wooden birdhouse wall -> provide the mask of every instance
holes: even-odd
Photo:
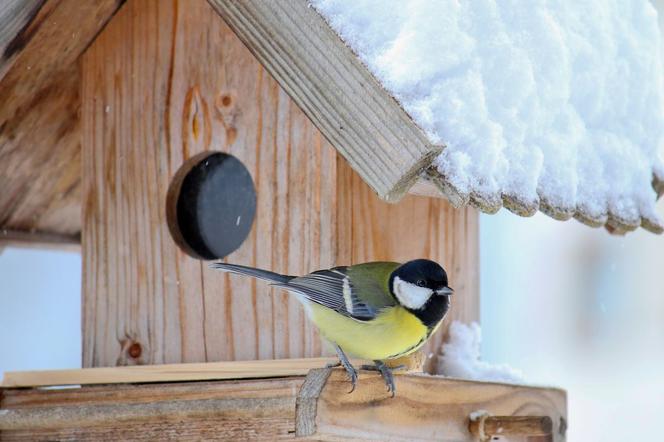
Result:
[[[456,293],[446,325],[456,318],[466,322],[478,319],[478,213],[473,209],[454,209],[441,199],[410,196],[395,206],[382,202],[354,172],[204,0],[176,1],[141,0],[127,2],[82,56],[82,148],[83,216],[82,233],[83,275],[83,367],[318,356],[327,351],[296,300],[259,282],[209,270],[207,263],[188,256],[176,246],[167,227],[165,200],[170,181],[186,159],[208,149],[228,152],[240,159],[251,173],[257,192],[256,220],[248,238],[238,250],[227,257],[228,261],[296,275],[330,266],[373,260],[404,260],[428,256],[446,266]],[[442,331],[428,348],[438,347]]]

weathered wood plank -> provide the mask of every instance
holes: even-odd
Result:
[[[339,232],[337,246],[337,258],[339,263],[356,263],[379,260],[405,261],[418,258],[428,258],[441,263],[448,273],[450,283],[455,290],[452,300],[452,307],[443,324],[424,349],[427,358],[425,369],[431,372],[436,365],[437,352],[446,335],[449,324],[454,320],[465,322],[479,321],[479,274],[478,213],[475,209],[467,207],[454,209],[450,203],[444,200],[409,195],[396,205],[386,203],[377,197],[341,157],[337,163],[338,179],[338,208],[337,221]]]
[[[80,251],[80,238],[77,234],[71,235],[66,235],[35,231],[24,231],[8,229],[0,229],[0,248],[9,246],[20,247],[50,248],[65,249],[76,251]]]
[[[208,0],[217,11],[325,136],[369,185],[383,198],[389,201],[398,201],[417,180],[420,173],[443,148],[431,144],[394,98],[389,95],[349,48],[305,0],[293,0],[284,2],[264,1]]]
[[[0,404],[0,430],[3,440],[86,440],[273,440],[293,438],[296,394],[304,379],[297,378],[234,382],[207,382],[140,385],[121,385],[59,390],[6,390]]]
[[[102,0],[91,2],[81,2],[77,0],[58,0],[20,1],[13,0],[0,2],[1,40],[0,67],[0,187],[4,190],[0,195],[0,227],[69,235],[80,232],[80,135],[78,115],[80,108],[80,77],[76,60],[121,4],[122,0]]]
[[[463,442],[477,441],[468,427],[471,412],[483,410],[494,416],[503,416],[502,422],[543,422],[548,420],[532,416],[544,416],[551,419],[554,441],[563,441],[566,427],[566,394],[558,389],[459,380],[419,375],[397,375],[397,396],[392,399],[378,373],[361,371],[357,391],[348,394],[348,381],[342,369],[317,369],[304,376],[256,380],[156,384],[97,386],[55,390],[31,389],[4,389],[0,396],[0,428],[3,440],[131,440],[160,439],[268,440],[296,438],[307,440],[428,440]],[[542,426],[520,425],[514,428],[522,434],[543,434]]]
[[[334,371],[323,388],[317,405],[316,430],[311,436],[318,440],[344,440],[348,438],[379,440],[432,440],[450,442],[472,441],[476,439],[470,434],[468,426],[470,413],[481,409],[498,416],[549,416],[554,424],[553,441],[563,441],[567,415],[566,394],[564,390],[494,383],[465,381],[424,375],[396,375],[397,395],[393,400],[384,388],[384,383],[378,374],[362,372],[357,390],[352,394],[347,394],[348,382],[341,371]]]
[[[257,218],[248,240],[227,260],[295,275],[335,264],[335,220],[336,152],[205,1],[167,2],[150,0],[128,2],[83,56],[83,280],[83,363],[84,367],[122,365],[320,356],[323,350],[317,333],[307,321],[300,303],[286,293],[270,289],[266,284],[215,271],[182,252],[174,243],[167,228],[164,205],[169,182],[184,161],[203,150],[216,149],[231,153],[241,160],[252,174],[257,192]]]
[[[123,367],[104,367],[64,370],[46,370],[34,371],[6,372],[0,386],[7,388],[49,386],[158,382],[189,381],[260,378],[305,375],[312,369],[324,367],[328,364],[337,362],[336,356],[326,358],[318,358],[242,361],[226,361],[222,362],[127,366]],[[357,366],[361,365],[362,361],[355,361]]]
[[[4,190],[0,195],[0,226],[6,229],[26,231],[38,230],[42,232],[71,236],[80,232],[80,127],[77,113],[80,109],[79,82],[79,70],[75,63],[46,85],[40,86],[39,94],[26,103],[11,99],[3,103],[0,98],[0,187]],[[0,93],[4,90],[1,82]]]

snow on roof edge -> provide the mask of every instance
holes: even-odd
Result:
[[[562,208],[549,203],[540,196],[537,201],[525,201],[516,196],[506,194],[485,196],[474,193],[464,194],[434,167],[431,167],[424,172],[424,179],[432,183],[440,192],[456,209],[467,205],[477,209],[486,214],[496,214],[502,207],[521,217],[531,217],[538,211],[558,221],[566,221],[572,218],[587,226],[595,228],[604,227],[613,234],[624,234],[637,229],[641,227],[650,232],[656,234],[664,234],[664,223],[655,213],[650,216],[642,213],[639,219],[630,220],[609,212],[600,217],[593,216],[578,207],[573,210]],[[653,178],[653,188],[656,192],[658,200],[664,193],[664,177],[659,177],[655,174]]]

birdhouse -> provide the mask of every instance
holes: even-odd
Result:
[[[502,187],[468,186],[439,160],[446,146],[410,112],[320,10],[301,0],[277,2],[221,0],[162,1],[154,0],[45,1],[13,0],[0,9],[0,164],[2,241],[81,248],[83,267],[82,308],[83,370],[9,373],[0,396],[0,433],[4,438],[153,439],[168,434],[177,439],[400,439],[471,441],[506,436],[513,440],[564,440],[567,416],[564,390],[429,376],[413,372],[433,373],[450,323],[479,321],[478,210],[494,212],[503,206],[525,216],[540,210],[560,219],[573,218],[621,232],[641,226],[659,232],[662,225],[639,199],[627,213],[609,199],[591,207],[580,201],[571,205],[543,189],[527,198]],[[344,371],[324,367],[335,359],[295,298],[255,280],[236,278],[209,268],[210,260],[222,260],[290,275],[369,261],[404,261],[426,257],[444,265],[455,291],[453,306],[443,324],[417,357],[404,361],[412,371],[397,375],[398,395],[391,399],[377,373],[361,372],[358,390],[349,395]],[[660,192],[664,169],[648,170]],[[82,385],[78,389],[42,390],[45,385]]]

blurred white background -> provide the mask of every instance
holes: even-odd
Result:
[[[656,440],[655,435],[660,433],[659,417],[664,410],[664,238],[640,230],[623,237],[610,236],[604,229],[591,229],[574,221],[560,223],[540,214],[530,219],[523,219],[502,211],[498,215],[481,217],[481,317],[483,333],[482,356],[490,362],[505,362],[524,371],[527,381],[564,387],[568,391],[569,409],[569,441],[614,441],[618,442]],[[659,209],[664,216],[663,206],[660,202]]]
[[[79,368],[81,363],[81,259],[79,253],[30,249],[8,248],[0,251],[0,374],[5,371],[57,368]]]

